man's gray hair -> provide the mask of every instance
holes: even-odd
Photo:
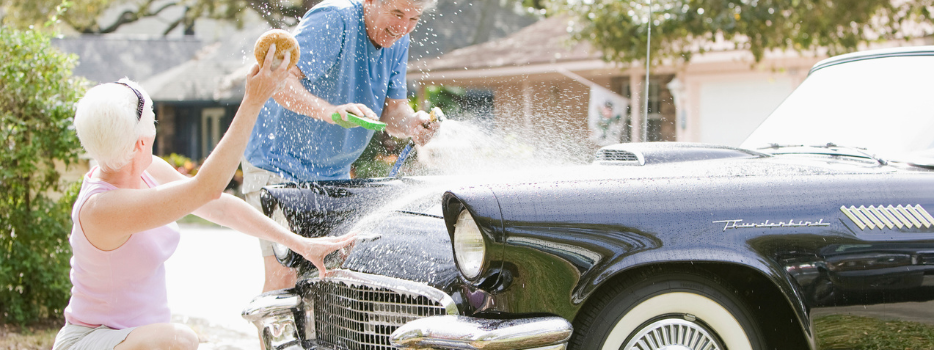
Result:
[[[89,89],[78,103],[74,120],[75,129],[81,143],[89,155],[97,161],[102,168],[109,170],[117,170],[129,164],[135,154],[134,145],[140,137],[155,135],[154,114],[152,108],[153,104],[148,94],[136,83],[125,78],[119,81],[128,85],[141,92],[144,100],[142,115],[138,120],[137,111],[139,99],[131,89],[124,85],[113,83],[102,84]]]
[[[432,9],[437,5],[438,1],[439,0],[408,0],[411,2],[416,6],[422,9],[422,11],[427,11]],[[381,3],[382,3],[388,0],[376,0]]]

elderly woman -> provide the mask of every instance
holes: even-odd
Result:
[[[64,312],[67,323],[59,332],[53,348],[57,350],[82,349],[196,349],[199,340],[192,330],[183,325],[169,323],[171,314],[167,304],[164,262],[173,254],[179,241],[179,230],[175,221],[190,213],[254,236],[279,242],[299,253],[324,271],[323,259],[325,255],[352,242],[352,235],[314,239],[305,238],[288,231],[238,198],[222,193],[234,173],[258,114],[263,105],[282,84],[287,73],[289,55],[276,70],[272,63],[274,47],[269,50],[262,69],[255,65],[247,77],[244,98],[228,131],[194,177],[184,177],[161,158],[153,156],[152,147],[155,135],[154,116],[151,99],[137,84],[126,79],[96,86],[88,91],[78,104],[75,119],[75,128],[85,151],[100,164],[87,173],[72,212],[73,226],[70,242],[74,253],[71,263],[72,297]]]

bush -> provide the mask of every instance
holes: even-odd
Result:
[[[76,56],[63,54],[53,47],[46,35],[33,31],[17,31],[0,26],[0,148],[0,215],[0,322],[24,324],[44,319],[60,318],[70,295],[69,264],[71,253],[68,237],[71,228],[70,211],[78,188],[78,184],[64,184],[54,164],[60,162],[67,166],[76,162],[80,146],[72,126],[75,104],[86,88],[86,81],[72,76],[71,72],[77,60]],[[50,194],[66,194],[56,201]]]

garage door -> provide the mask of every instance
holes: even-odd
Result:
[[[791,78],[786,77],[743,79],[708,82],[700,83],[700,142],[736,146],[740,145],[745,138],[790,94],[793,89]]]

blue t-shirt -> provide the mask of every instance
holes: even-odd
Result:
[[[335,105],[350,103],[361,103],[372,109],[377,115],[381,115],[386,98],[406,99],[405,77],[410,36],[401,37],[392,47],[377,49],[368,38],[363,19],[363,4],[358,0],[326,0],[308,11],[300,22],[295,34],[301,49],[301,56],[297,65],[306,77],[301,83],[310,93]],[[350,166],[363,152],[374,132],[360,127],[348,129],[290,111],[270,99],[261,110],[245,152],[246,159],[256,167],[267,170],[294,181],[307,181],[349,178]]]

